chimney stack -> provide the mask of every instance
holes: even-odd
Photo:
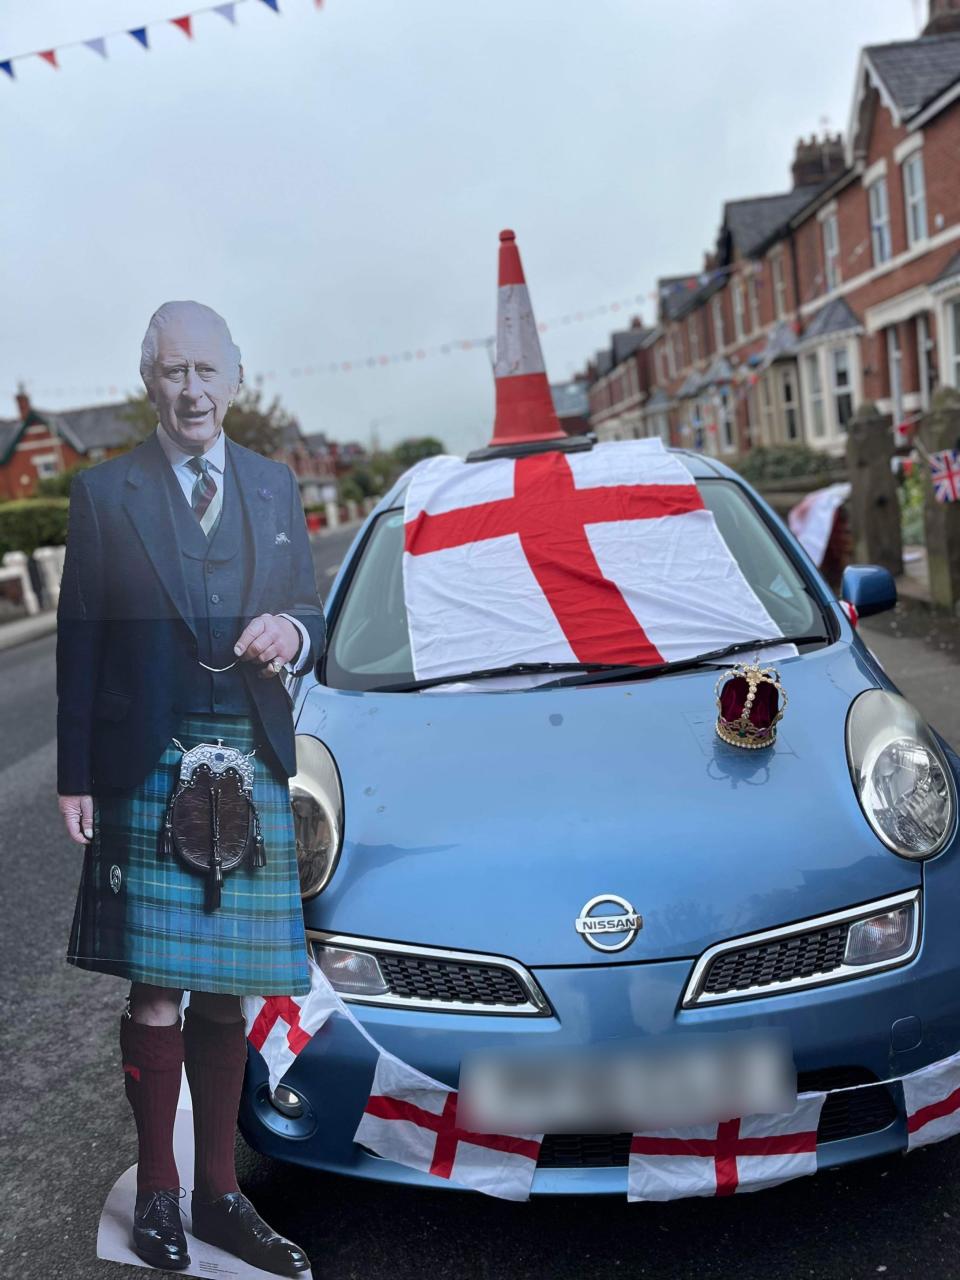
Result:
[[[32,411],[30,400],[23,383],[19,383],[15,398],[21,421],[25,421]]]
[[[815,185],[840,176],[845,167],[844,149],[842,134],[833,135],[825,134],[821,140],[812,134],[808,142],[802,138],[798,139],[794,160],[791,169],[794,188]]]
[[[928,21],[921,34],[925,37],[960,32],[960,0],[929,0],[929,12]]]

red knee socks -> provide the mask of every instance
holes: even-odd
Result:
[[[195,1147],[194,1190],[201,1199],[212,1200],[238,1188],[235,1169],[234,1148],[236,1123],[247,1055],[244,1021],[218,1022],[201,1018],[189,1004],[185,1011],[183,1036],[185,1068],[192,1098]]]
[[[180,1087],[184,1050],[180,1022],[167,1026],[154,1026],[136,1022],[125,1013],[120,1022],[120,1040],[126,1095],[133,1111],[138,1133],[139,1149],[137,1185],[140,1192],[179,1187],[179,1176],[173,1152],[173,1130]]]

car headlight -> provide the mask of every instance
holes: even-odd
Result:
[[[956,796],[951,770],[927,725],[906,699],[883,690],[867,690],[855,700],[848,716],[846,735],[848,757],[855,789],[865,816],[880,839],[897,854],[909,858],[930,858],[942,850],[953,831],[956,811]]]
[[[301,896],[307,898],[317,895],[330,880],[340,855],[343,829],[343,793],[334,758],[324,744],[311,735],[301,734],[296,737],[297,774],[288,782],[294,818]]]

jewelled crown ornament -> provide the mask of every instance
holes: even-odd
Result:
[[[718,715],[716,730],[718,735],[724,742],[737,747],[752,749],[770,746],[776,741],[776,727],[783,715],[788,699],[780,681],[779,671],[771,667],[762,668],[756,664],[736,664],[722,674],[716,684]]]

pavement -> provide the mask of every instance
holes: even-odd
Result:
[[[519,1205],[467,1193],[392,1187],[303,1172],[257,1155],[237,1138],[241,1185],[270,1224],[308,1249],[317,1280],[575,1280],[594,1275],[666,1280],[849,1280],[883,1275],[886,1280],[955,1280],[960,1274],[960,1140],[807,1178],[754,1196],[629,1206],[624,1198],[542,1199]],[[102,1262],[94,1256],[97,1220],[112,1183],[136,1158],[135,1132],[123,1091],[117,1032],[126,983],[66,965],[64,955],[80,871],[80,850],[65,839],[56,806],[54,635],[19,644],[0,655],[0,821],[4,922],[0,945],[6,992],[0,1035],[4,1088],[0,1097],[0,1129],[10,1156],[0,1164],[0,1278],[23,1280],[143,1280],[143,1269]],[[960,684],[953,655],[936,647],[945,641],[906,615],[867,620],[862,629],[892,676],[936,725],[957,724]],[[324,596],[355,530],[338,530],[313,544],[319,585]]]
[[[906,698],[922,711],[928,721],[956,750],[960,751],[960,619],[930,609],[928,605],[909,597],[901,597],[897,607],[891,612],[860,620],[860,635]]]

